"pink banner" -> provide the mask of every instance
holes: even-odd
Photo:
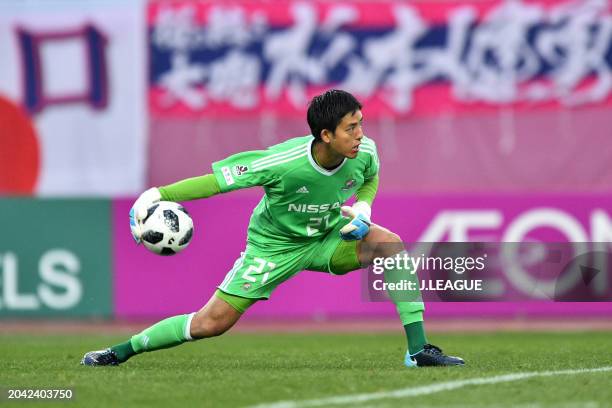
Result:
[[[129,233],[128,216],[131,200],[116,201],[114,206],[115,314],[121,318],[158,317],[197,310],[206,302],[244,247],[246,230],[251,210],[260,198],[248,191],[185,204],[193,217],[195,225],[194,239],[187,250],[175,257],[160,257],[136,246]],[[423,241],[502,240],[523,240],[537,237],[562,241],[593,241],[612,242],[612,195],[542,195],[382,195],[375,201],[373,220],[399,234],[405,242]],[[392,303],[362,302],[359,272],[340,277],[312,272],[303,272],[279,287],[270,300],[256,304],[247,314],[247,318],[262,318],[393,317],[395,312]],[[612,303],[560,303],[527,302],[523,303],[433,303],[428,305],[428,315],[465,317],[490,316],[609,316],[612,312]]]
[[[181,117],[198,115],[233,116],[273,111],[283,115],[301,115],[310,97],[332,86],[351,91],[368,105],[372,116],[407,115],[438,115],[443,111],[457,112],[491,110],[498,106],[514,105],[520,109],[532,110],[534,106],[551,107],[609,103],[612,87],[607,74],[610,67],[609,5],[605,2],[550,1],[501,1],[497,0],[421,2],[399,1],[351,1],[340,3],[324,1],[276,1],[272,3],[243,0],[224,4],[212,1],[152,2],[148,11],[150,30],[150,109],[159,116]]]
[[[178,0],[151,2],[148,8],[149,42],[149,74],[148,95],[151,135],[149,184],[164,184],[207,171],[209,163],[240,151],[265,148],[286,139],[311,133],[304,118],[308,100],[325,89],[340,88],[353,93],[363,104],[364,132],[377,142],[383,170],[382,189],[387,192],[471,192],[610,191],[612,187],[612,149],[607,149],[612,121],[609,108],[612,101],[610,3],[566,0],[505,1],[493,0],[417,2],[411,1],[291,1],[259,2],[247,0],[227,2]]]

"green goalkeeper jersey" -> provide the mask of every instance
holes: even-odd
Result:
[[[374,141],[364,136],[357,157],[353,159],[346,159],[337,167],[331,170],[327,170],[319,166],[313,158],[311,148],[315,138],[308,136],[293,138],[264,150],[242,152],[212,164],[213,173],[220,187],[221,193],[254,186],[262,186],[266,193],[254,210],[248,228],[248,242],[253,245],[285,249],[289,246],[300,245],[319,239],[335,227],[341,220],[340,206],[352,196],[364,182],[376,176],[380,167]]]

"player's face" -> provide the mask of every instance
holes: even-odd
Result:
[[[333,150],[343,157],[354,158],[357,156],[363,135],[362,122],[363,124],[363,116],[361,111],[358,110],[353,113],[349,113],[343,117],[340,123],[335,130],[334,134],[330,139],[330,144]]]

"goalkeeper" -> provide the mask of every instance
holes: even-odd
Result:
[[[120,364],[137,354],[176,346],[185,342],[220,335],[229,330],[255,302],[268,299],[277,286],[303,270],[312,270],[341,275],[372,263],[374,258],[395,256],[402,241],[396,234],[371,222],[371,206],[377,190],[379,164],[375,142],[363,135],[361,105],[349,92],[331,90],[313,98],[306,113],[311,135],[294,138],[264,150],[239,153],[212,164],[212,174],[191,178],[166,186],[147,190],[138,198],[130,212],[132,233],[137,242],[141,242],[140,222],[145,218],[148,207],[160,200],[179,201],[198,199],[253,186],[263,186],[265,194],[253,211],[248,229],[247,245],[206,305],[197,312],[166,318],[124,342],[103,350],[87,352],[80,363],[91,366]],[[392,296],[407,336],[408,348],[404,362],[409,367],[463,365],[463,359],[445,355],[438,347],[428,344],[423,325],[424,303],[399,301]],[[341,207],[351,196],[356,196],[356,203],[351,207]],[[351,220],[343,223],[342,215]],[[388,243],[396,245],[375,245],[379,243]]]

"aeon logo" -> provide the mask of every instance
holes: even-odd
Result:
[[[539,242],[528,235],[538,230],[544,229],[554,230],[565,237],[567,242],[573,249],[574,257],[582,256],[592,251],[598,259],[594,260],[597,269],[606,271],[608,259],[607,253],[612,246],[612,219],[604,209],[592,209],[584,226],[575,215],[561,209],[550,207],[540,207],[524,211],[510,219],[505,219],[503,212],[495,209],[461,210],[452,210],[440,211],[420,237],[419,242],[457,242],[490,241],[506,243]],[[565,268],[566,273],[550,279],[538,278],[529,273],[528,267],[546,261],[548,255],[545,245],[530,245],[530,254],[520,253],[520,245],[501,245],[499,259],[508,280],[514,288],[535,298],[552,299],[573,289],[581,280],[580,265],[570,268]],[[595,278],[592,286],[594,293],[605,293],[608,289],[608,273],[599,273]],[[499,291],[504,291],[503,285],[500,281]],[[483,237],[496,237],[491,240]]]

